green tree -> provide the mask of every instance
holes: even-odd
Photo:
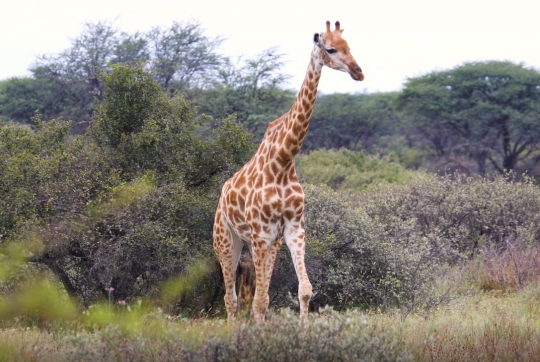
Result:
[[[36,111],[40,111],[44,118],[49,119],[54,118],[60,111],[65,104],[61,100],[57,100],[51,97],[52,96],[50,83],[42,79],[37,79],[30,77],[13,77],[0,82],[0,117],[7,121],[11,121],[21,123],[30,123]]]
[[[200,111],[210,116],[215,120],[224,119],[231,115],[236,115],[237,120],[248,128],[256,137],[261,138],[269,123],[288,111],[294,100],[294,93],[282,88],[289,76],[282,74],[283,55],[278,53],[276,48],[269,48],[254,58],[245,60],[239,59],[235,65],[229,58],[224,62],[209,89],[203,90],[195,90],[191,93],[190,97],[196,100],[200,107]]]
[[[155,27],[146,36],[152,61],[152,68],[155,72],[156,80],[165,90],[174,85],[174,89],[183,89],[206,84],[223,60],[216,52],[217,48],[221,45],[223,39],[206,37],[201,26],[198,22],[180,23],[175,21],[170,28]]]
[[[317,100],[310,124],[310,129],[304,142],[304,150],[310,150],[318,148],[347,148],[355,150],[372,148],[382,136],[394,134],[398,119],[392,107],[392,100],[396,95],[392,93],[383,93],[379,94],[333,94],[320,96]]]
[[[53,98],[62,99],[67,104],[57,116],[63,116],[76,121],[89,120],[92,114],[94,105],[94,96],[101,98],[104,86],[100,80],[99,74],[107,65],[115,60],[115,52],[118,41],[118,31],[110,22],[98,22],[96,23],[86,23],[82,34],[73,40],[70,48],[56,55],[48,55],[40,56],[31,70],[35,79],[45,80],[49,82]]]
[[[201,83],[205,72],[210,73],[222,61],[215,51],[222,41],[218,38],[210,38],[205,36],[199,23],[174,23],[169,29],[155,28],[147,34],[138,32],[131,34],[120,32],[111,22],[101,21],[94,23],[86,23],[82,33],[72,41],[71,47],[58,54],[40,56],[30,70],[46,94],[47,103],[42,113],[46,115],[59,116],[79,122],[90,119],[95,108],[95,100],[101,101],[105,87],[101,74],[110,71],[112,65],[145,63],[147,69],[154,70],[154,76],[163,87],[174,89]],[[79,126],[77,130],[81,132],[84,126]],[[61,107],[46,108],[57,104]],[[26,109],[33,105],[25,105]]]
[[[451,154],[466,156],[475,161],[479,174],[485,174],[492,167],[495,171],[514,170],[522,163],[536,164],[540,159],[539,153],[540,145],[540,72],[512,62],[490,61],[467,63],[450,70],[434,72],[421,77],[409,79],[402,93],[398,96],[397,105],[404,112],[413,134],[431,146],[439,156]]]
[[[4,245],[17,245],[22,240],[37,240],[38,248],[25,250],[25,258],[31,262],[46,265],[63,284],[68,292],[87,304],[107,294],[105,288],[115,287],[115,297],[124,299],[152,295],[159,283],[182,272],[192,261],[213,256],[211,236],[215,207],[222,183],[250,158],[253,151],[252,136],[231,120],[225,120],[210,139],[201,138],[198,129],[203,118],[197,117],[192,104],[177,97],[168,98],[151,74],[144,71],[142,65],[114,65],[103,81],[105,89],[91,123],[85,134],[75,137],[69,137],[69,123],[61,121],[44,122],[38,117],[34,126],[10,124],[0,126],[0,202],[0,253],[10,254]],[[209,300],[216,301],[222,287],[218,264],[202,283],[197,295],[184,303],[194,306],[201,300],[203,309]]]

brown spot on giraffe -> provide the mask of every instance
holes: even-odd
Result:
[[[308,305],[312,294],[312,289],[304,263],[305,245],[304,216],[304,194],[295,171],[294,158],[299,151],[306,134],[316,99],[317,89],[323,66],[346,72],[355,80],[364,80],[364,75],[351,54],[346,41],[342,38],[339,23],[336,23],[336,29],[332,32],[328,21],[326,32],[313,36],[314,46],[306,75],[300,91],[289,112],[269,124],[259,148],[253,158],[242,167],[232,178],[225,182],[216,213],[214,228],[214,248],[222,268],[226,290],[225,303],[229,322],[234,319],[237,311],[237,298],[235,290],[236,272],[243,244],[249,243],[255,266],[256,282],[255,295],[253,299],[253,316],[259,322],[263,321],[269,300],[268,290],[277,252],[284,241],[289,247],[299,282],[299,295],[301,320],[304,326],[307,322]]]

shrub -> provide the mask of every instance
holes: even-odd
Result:
[[[540,282],[540,245],[533,246],[520,240],[510,239],[504,243],[503,247],[499,246],[486,246],[481,250],[481,254],[473,260],[467,271],[465,279],[472,282],[482,290],[488,291],[514,292],[524,288],[529,285],[538,285]]]
[[[246,161],[253,149],[252,136],[231,120],[225,120],[212,139],[202,139],[196,130],[200,122],[191,104],[179,98],[168,99],[150,77],[139,67],[117,66],[106,78],[108,88],[89,129],[90,133],[73,138],[68,137],[69,123],[59,121],[43,122],[38,118],[36,127],[8,125],[0,127],[0,153],[4,158],[0,165],[0,235],[6,242],[26,249],[25,260],[47,266],[70,294],[78,297],[86,306],[101,297],[110,297],[105,289],[115,288],[114,298],[130,299],[146,296],[156,296],[162,281],[181,272],[197,259],[213,256],[211,230],[221,183]],[[217,262],[200,286],[206,291],[184,303],[187,308],[211,308],[220,291]],[[24,239],[35,240],[39,247],[30,248]],[[151,180],[152,187],[144,187],[145,180]],[[134,116],[133,109],[140,111]]]
[[[214,201],[188,191],[181,184],[173,184],[138,194],[131,200],[124,200],[125,205],[117,208],[107,206],[98,217],[83,219],[82,226],[75,228],[71,225],[64,225],[56,230],[50,230],[45,256],[55,260],[58,268],[69,278],[73,291],[87,305],[95,301],[98,297],[107,298],[107,288],[114,287],[114,300],[132,300],[146,296],[156,296],[161,283],[185,270],[190,264],[202,258],[213,256],[211,234],[214,211]],[[198,300],[202,299],[204,309],[208,296],[200,290]],[[186,307],[191,307],[197,303],[193,302]],[[65,229],[71,229],[69,233],[65,233]]]
[[[436,248],[451,247],[451,253],[446,255],[453,259],[471,255],[480,247],[488,244],[504,248],[506,240],[513,238],[522,239],[526,242],[538,242],[540,235],[540,189],[532,179],[526,177],[521,181],[515,181],[511,175],[498,176],[493,179],[458,176],[430,177],[411,181],[407,184],[390,187],[383,187],[371,193],[365,193],[355,202],[364,209],[369,216],[389,228],[406,221],[411,223],[418,234],[425,238]]]
[[[216,176],[224,172],[228,174],[240,167],[253,151],[252,136],[231,120],[225,120],[221,127],[217,129],[213,140],[202,139],[197,130],[205,118],[196,116],[196,109],[193,104],[179,97],[169,99],[161,90],[160,86],[153,80],[152,75],[144,71],[141,66],[116,65],[105,77],[105,89],[104,98],[97,108],[90,131],[97,143],[117,155],[121,161],[123,171],[130,177],[136,177],[141,172],[152,170],[159,181],[170,182],[182,181],[188,187],[206,186],[216,180]]]
[[[0,239],[6,239],[27,228],[29,224],[46,222],[53,224],[69,213],[75,214],[83,212],[90,200],[100,197],[110,187],[119,181],[114,161],[103,155],[94,152],[81,137],[69,140],[68,135],[70,123],[56,120],[45,123],[37,116],[35,127],[9,124],[0,127],[0,198]]]
[[[299,155],[297,158],[297,168],[299,177],[309,184],[325,184],[335,189],[353,190],[358,191],[373,187],[381,183],[403,183],[418,177],[417,173],[407,170],[399,164],[392,162],[387,158],[383,158],[363,154],[345,149],[335,150],[319,150],[313,151],[306,155]]]
[[[306,263],[307,271],[314,289],[312,307],[331,305],[338,309],[377,306],[385,307],[400,306],[411,308],[423,304],[433,296],[430,287],[430,281],[436,276],[438,251],[430,245],[412,228],[410,223],[403,222],[401,226],[390,230],[369,217],[365,212],[356,209],[337,193],[327,188],[305,185],[304,190],[306,197],[305,217],[306,221]],[[297,293],[297,279],[288,249],[284,246],[278,256],[270,288],[271,306],[295,306],[297,299],[290,296]]]

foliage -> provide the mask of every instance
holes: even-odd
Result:
[[[70,123],[55,120],[45,123],[38,117],[34,119],[37,123],[33,131],[29,126],[15,125],[7,125],[0,127],[0,151],[2,158],[0,165],[0,237],[7,237],[15,229],[36,218],[43,219],[65,212],[69,208],[72,212],[76,212],[101,190],[105,189],[112,178],[114,179],[114,171],[109,168],[97,170],[93,167],[102,168],[104,161],[98,158],[89,160],[84,147],[77,141],[71,143],[67,142]],[[90,166],[86,173],[80,169],[85,166]]]
[[[174,182],[182,180],[190,187],[208,186],[222,172],[229,174],[242,164],[243,160],[250,155],[252,150],[251,137],[229,120],[224,120],[222,126],[216,130],[215,137],[210,140],[201,140],[196,128],[200,123],[195,114],[195,110],[190,103],[178,97],[170,99],[160,90],[160,86],[139,66],[120,66],[114,66],[111,73],[107,75],[105,83],[107,87],[104,100],[100,104],[93,120],[91,131],[98,144],[108,145],[120,154],[125,172],[129,173],[152,170],[159,179]]]
[[[414,131],[440,155],[451,154],[465,155],[475,161],[480,174],[484,174],[492,168],[499,172],[516,169],[520,164],[531,159],[534,165],[539,160],[538,153],[540,142],[540,75],[538,71],[508,62],[492,61],[486,62],[467,63],[450,70],[434,72],[421,77],[409,79],[397,101],[398,107],[405,112]]]
[[[480,178],[423,177],[401,185],[386,185],[357,196],[351,194],[339,195],[332,191],[308,185],[304,187],[306,195],[306,266],[316,294],[312,306],[329,304],[337,308],[372,305],[385,307],[398,306],[406,311],[437,305],[447,297],[450,287],[438,290],[433,282],[446,267],[476,255],[485,247],[501,251],[507,249],[511,240],[519,240],[526,245],[537,245],[540,238],[540,189],[530,179],[518,182],[501,176],[492,180]],[[286,249],[280,252],[270,289],[271,302],[277,305],[294,305],[287,295],[296,293],[296,279],[290,277],[295,272]],[[513,266],[511,259],[503,265]],[[501,258],[495,257],[495,263],[501,263]]]
[[[277,118],[288,111],[294,100],[293,92],[282,89],[288,77],[282,73],[283,55],[278,53],[278,48],[269,48],[254,58],[244,60],[240,58],[235,64],[229,59],[222,65],[210,88],[205,90],[194,90],[190,93],[200,106],[200,111],[211,116],[216,121],[234,115],[239,122],[245,125],[248,130],[260,139],[264,133],[269,122]]]
[[[143,61],[147,58],[143,47],[145,43],[138,34],[131,36],[117,31],[111,23],[104,21],[95,23],[85,23],[83,33],[73,40],[70,48],[56,55],[45,55],[38,58],[35,64],[31,69],[34,78],[49,85],[50,97],[62,101],[65,105],[57,116],[62,116],[77,121],[88,120],[92,115],[94,104],[94,96],[101,98],[104,88],[99,76],[100,72],[110,63]],[[125,54],[118,54],[122,50],[129,53],[131,59]]]
[[[141,131],[145,122],[151,118],[163,119],[171,117],[174,110],[165,107],[169,105],[167,99],[163,94],[160,86],[153,80],[152,75],[146,72],[140,67],[121,66],[114,66],[111,74],[105,77],[104,101],[100,103],[94,120],[96,124],[97,138],[101,143],[106,142],[114,148],[118,148],[122,138]]]
[[[385,230],[383,225],[372,219],[361,210],[356,209],[341,196],[329,189],[308,185],[304,185],[306,197],[305,217],[306,227],[306,269],[315,292],[310,305],[316,310],[322,306],[330,305],[339,310],[356,307],[364,307],[377,306],[383,308],[399,306],[409,310],[426,306],[441,297],[432,288],[432,282],[439,270],[437,249],[425,243],[424,239],[405,221],[391,229]],[[297,307],[297,300],[291,296],[297,294],[298,284],[289,251],[284,247],[278,254],[269,292],[271,307]],[[243,265],[250,265],[249,256],[245,254]],[[240,279],[243,284],[251,280]],[[239,290],[246,287],[241,284]]]
[[[95,105],[95,97],[99,102],[102,98],[105,87],[101,74],[108,71],[115,64],[132,65],[145,62],[148,68],[155,71],[154,76],[160,85],[168,89],[174,81],[177,89],[180,83],[183,87],[201,85],[201,80],[206,76],[210,77],[211,69],[221,63],[221,57],[215,52],[222,40],[218,38],[210,38],[204,35],[201,25],[195,22],[183,23],[174,22],[169,29],[155,28],[146,34],[137,32],[132,34],[121,32],[110,22],[102,21],[94,23],[86,23],[82,33],[72,41],[71,47],[58,54],[40,56],[31,69],[34,81],[31,85],[46,104],[35,104],[34,98],[29,93],[19,100],[21,109],[40,110],[47,118],[61,116],[73,120],[77,123],[91,118]],[[80,133],[85,126],[78,124],[76,130]],[[20,120],[24,115],[15,114],[14,120]],[[5,113],[8,118],[14,112],[0,111]],[[10,92],[9,97],[17,96],[17,92]],[[25,90],[19,85],[20,91]]]
[[[92,122],[91,133],[73,138],[68,137],[69,123],[54,121],[46,123],[36,117],[37,127],[6,125],[1,128],[0,149],[4,160],[0,177],[2,209],[0,223],[3,239],[8,245],[37,237],[42,245],[40,250],[27,251],[29,262],[46,265],[71,295],[79,297],[86,306],[98,298],[108,296],[105,288],[116,287],[115,297],[126,299],[151,295],[158,296],[157,284],[179,273],[200,257],[207,258],[213,255],[211,236],[213,217],[221,183],[251,156],[253,148],[250,135],[232,121],[225,120],[212,139],[201,139],[197,132],[198,120],[190,103],[178,98],[170,99],[165,96],[150,75],[139,66],[118,66],[106,76],[104,98]],[[219,292],[219,274],[213,273],[206,282],[209,293],[190,299],[189,307],[200,304],[206,308],[213,295]]]
[[[375,192],[366,193],[356,201],[366,211],[368,215],[388,228],[401,224],[404,220],[411,223],[415,229],[427,242],[443,251],[449,245],[451,252],[447,257],[456,258],[473,255],[480,247],[489,245],[503,249],[509,240],[520,239],[527,243],[537,243],[540,237],[540,189],[532,179],[526,178],[522,181],[515,181],[511,175],[499,176],[493,179],[461,176],[429,177],[411,181],[407,184],[381,188]]]
[[[181,23],[175,22],[169,29],[154,27],[146,36],[152,61],[152,68],[155,72],[157,82],[165,89],[174,88],[184,89],[207,84],[223,59],[215,52],[222,42],[222,38],[210,38],[204,35],[201,25],[196,22]]]
[[[330,310],[315,318],[309,328],[299,332],[298,320],[287,310],[272,316],[269,321],[261,326],[240,322],[229,328],[218,321],[205,320],[195,321],[168,321],[165,315],[158,312],[141,314],[137,319],[143,333],[128,333],[115,326],[97,327],[93,331],[81,330],[76,333],[70,328],[40,335],[34,330],[13,328],[9,332],[0,332],[0,351],[21,360],[93,361],[97,360],[120,361],[127,360],[180,361],[235,361],[239,360],[298,361],[324,361],[328,360],[349,361],[363,360],[370,361],[409,361],[413,358],[396,339],[397,333],[391,330],[382,332],[375,325],[367,324],[367,317],[359,313],[351,312],[341,315]],[[137,311],[133,309],[124,314],[102,311],[102,315],[109,315],[111,320],[126,320]]]
[[[393,93],[379,93],[377,94],[332,94],[319,96],[315,104],[309,130],[304,143],[304,150],[311,150],[319,148],[347,148],[353,150],[370,150],[379,143],[381,137],[395,134],[399,125],[397,116],[392,105],[392,100],[397,96]]]
[[[0,82],[0,117],[6,120],[29,124],[36,111],[39,111],[46,119],[50,119],[59,113],[60,109],[64,106],[61,101],[50,97],[51,93],[51,87],[48,82],[41,79],[36,79],[29,77],[14,77]]]
[[[308,154],[302,154],[297,157],[296,163],[298,173],[301,179],[308,183],[317,185],[325,184],[336,190],[340,189],[345,190],[354,190],[359,191],[367,188],[371,188],[381,183],[403,183],[418,177],[420,174],[405,170],[404,167],[397,163],[391,162],[388,157],[380,157],[367,155],[345,149],[335,150],[329,150],[319,149],[313,151]]]

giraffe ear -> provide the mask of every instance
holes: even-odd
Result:
[[[320,35],[319,33],[315,33],[313,39],[314,44],[318,46],[319,47],[321,47],[321,43],[319,42],[321,42]]]
[[[343,33],[344,31],[344,29],[340,29],[340,33]]]

